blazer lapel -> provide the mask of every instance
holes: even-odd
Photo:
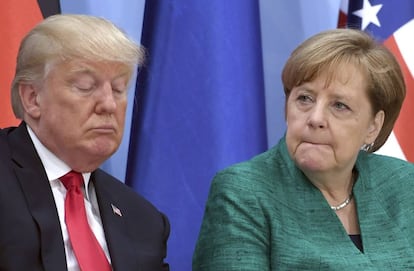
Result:
[[[45,270],[53,271],[58,270],[67,270],[62,234],[57,211],[53,196],[46,173],[27,132],[25,124],[23,123],[9,134],[9,142],[12,154],[12,159],[15,165],[14,170],[18,180],[21,185],[24,195],[27,200],[27,204],[30,211],[39,228],[41,251],[41,255]]]
[[[101,217],[107,243],[111,258],[112,264],[114,270],[124,270],[122,271],[134,270],[134,256],[133,249],[130,245],[130,239],[128,235],[128,231],[126,226],[126,222],[122,214],[122,208],[112,194],[110,187],[111,185],[106,176],[98,170],[92,174],[91,179],[94,184]]]

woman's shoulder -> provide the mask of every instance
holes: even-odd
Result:
[[[272,191],[278,187],[281,182],[289,177],[289,167],[285,159],[285,154],[278,145],[262,153],[257,155],[250,159],[230,166],[218,172],[215,176],[213,181],[213,185],[231,187],[237,187],[238,190],[255,191],[261,190],[268,191]]]
[[[277,149],[273,148],[266,151],[255,156],[248,160],[234,164],[218,172],[218,174],[229,174],[233,175],[234,174],[238,175],[240,174],[244,176],[264,175],[268,175],[268,172],[272,170],[275,166],[275,162]]]
[[[397,158],[389,156],[374,153],[367,155],[367,165],[371,170],[372,173],[376,173],[378,175],[391,175],[389,174],[396,175],[394,174],[401,175],[414,175],[414,164],[410,162]]]
[[[362,154],[358,159],[357,166],[359,167],[358,170],[369,179],[369,183],[374,187],[386,189],[386,187],[392,187],[395,189],[397,187],[404,189],[404,187],[413,187],[414,181],[414,164],[410,162],[400,159],[388,156],[377,154]],[[398,186],[394,186],[396,182],[398,182]]]

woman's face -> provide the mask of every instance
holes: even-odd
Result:
[[[286,106],[287,126],[286,141],[289,153],[300,169],[306,173],[331,173],[351,171],[361,146],[374,142],[382,126],[384,115],[382,110],[374,116],[372,112],[372,108],[367,96],[366,89],[367,85],[361,71],[349,63],[340,68],[329,85],[326,85],[326,75],[322,74],[312,82],[307,82],[293,88],[288,98]]]

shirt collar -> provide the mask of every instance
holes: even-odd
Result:
[[[43,145],[38,138],[31,128],[27,125],[26,125],[29,135],[32,141],[39,156],[44,167],[49,181],[55,180],[69,172],[71,169],[65,162],[60,159]],[[84,180],[86,189],[90,179],[91,172],[82,173]]]

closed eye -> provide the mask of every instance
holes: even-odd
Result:
[[[79,86],[75,86],[77,89],[83,92],[85,92],[92,91],[94,88],[94,86],[84,87]]]
[[[117,89],[119,88],[114,88],[112,89],[115,93],[122,94],[126,92],[126,89],[125,88],[119,89],[121,88]]]
[[[92,93],[93,93],[93,92],[96,88],[97,87],[93,84],[94,85],[84,85],[74,84],[73,87],[80,93],[84,95],[88,95]]]

